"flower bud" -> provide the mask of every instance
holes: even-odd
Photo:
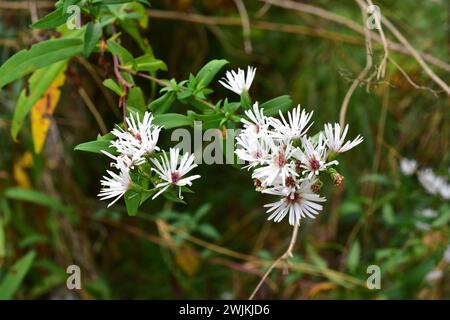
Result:
[[[312,186],[311,184],[311,189],[314,193],[318,194],[320,191],[323,185],[323,182],[321,180],[317,180]]]

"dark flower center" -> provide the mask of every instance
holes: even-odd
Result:
[[[134,138],[135,136],[135,140],[136,139],[140,142],[142,142],[142,138],[140,134],[139,133],[135,133]]]
[[[320,169],[320,163],[317,159],[313,158],[314,159],[310,159],[309,162],[311,169],[313,169],[315,171]]]
[[[171,179],[172,183],[175,183],[179,181],[180,179],[180,173],[179,175],[178,171],[175,171],[171,173]]]
[[[295,186],[295,179],[293,177],[289,176],[288,177],[287,176],[285,180],[285,184],[287,187],[291,187]]]
[[[289,204],[296,203],[300,202],[302,198],[299,192],[295,192],[295,193],[288,195],[286,198]]]

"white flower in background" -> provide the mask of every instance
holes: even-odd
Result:
[[[296,140],[300,139],[309,129],[314,122],[309,123],[314,112],[307,113],[305,109],[301,110],[300,105],[299,105],[295,108],[291,111],[293,112],[288,112],[288,122],[284,117],[281,111],[279,111],[280,116],[282,120],[271,118],[271,124],[275,130],[272,133],[275,138],[283,140],[289,139]]]
[[[295,150],[290,144],[283,144],[279,146],[272,143],[271,148],[271,152],[270,159],[265,161],[266,163],[262,167],[256,168],[252,176],[254,178],[262,181],[262,186],[272,185],[275,180],[279,177],[284,185],[287,176],[299,176],[295,171],[295,167],[294,163],[290,160]]]
[[[243,92],[248,92],[250,88],[254,78],[256,70],[255,68],[248,66],[247,73],[246,75],[244,70],[240,69],[239,68],[237,72],[233,70],[226,72],[226,77],[222,78],[223,79],[218,82],[226,88],[234,92],[240,96]]]
[[[447,246],[446,250],[445,250],[443,258],[446,263],[450,263],[450,245],[448,246]]]
[[[419,212],[419,214],[421,217],[428,218],[433,218],[437,217],[438,213],[436,212],[438,211],[428,208]]]
[[[235,152],[239,159],[250,163],[243,168],[251,168],[260,165],[264,164],[264,161],[269,159],[270,155],[270,144],[266,139],[262,138],[258,139],[252,133],[247,131],[244,131],[236,138],[238,147]]]
[[[441,187],[439,191],[440,195],[445,199],[448,200],[450,199],[450,185],[446,183],[444,183]]]
[[[121,158],[117,158],[117,162],[113,165],[120,170],[118,174],[107,169],[107,173],[111,176],[109,177],[105,175],[101,181],[102,188],[99,194],[100,200],[104,200],[108,199],[115,198],[108,206],[109,207],[122,197],[130,188],[132,184],[131,178],[129,174],[129,163],[125,161]]]
[[[430,230],[431,226],[429,224],[419,221],[418,220],[415,224],[417,230],[422,231],[426,231]]]
[[[292,225],[298,225],[301,218],[309,217],[314,219],[317,214],[322,210],[322,205],[316,202],[323,202],[327,200],[311,191],[311,181],[303,181],[295,192],[286,193],[284,189],[277,188],[264,190],[263,192],[283,197],[276,202],[265,205],[265,207],[268,208],[267,213],[272,213],[267,220],[272,220],[275,222],[280,222],[289,213],[289,223]]]
[[[434,173],[430,168],[426,168],[419,171],[418,172],[418,179],[426,191],[430,194],[434,194],[438,193],[445,184],[445,182],[443,178],[436,175]]]
[[[304,150],[297,149],[297,151],[294,155],[295,158],[300,161],[300,167],[304,169],[304,174],[308,174],[308,178],[311,179],[314,175],[319,175],[320,171],[324,171],[328,167],[332,165],[337,165],[338,161],[334,160],[327,163],[326,158],[327,154],[325,146],[325,142],[321,133],[320,132],[318,141],[315,143],[312,142],[310,138],[302,138],[302,142]]]
[[[181,191],[181,187],[186,186],[191,186],[193,180],[200,178],[200,175],[196,175],[185,177],[187,173],[198,166],[194,162],[195,155],[186,153],[181,157],[180,163],[178,163],[180,150],[177,148],[170,148],[170,154],[168,159],[166,152],[160,160],[151,159],[156,168],[152,168],[164,182],[159,183],[156,187],[162,189],[151,198],[154,199],[169,188],[172,185],[179,187],[179,196],[182,200]]]
[[[416,160],[412,159],[402,158],[400,161],[400,169],[403,175],[408,176],[409,176],[415,173],[418,167],[418,164]]]
[[[324,129],[326,139],[326,143],[329,149],[333,152],[338,153],[342,153],[347,151],[351,149],[359,144],[364,140],[359,134],[353,141],[348,141],[344,143],[346,135],[348,131],[348,123],[344,128],[342,133],[341,126],[336,122],[333,129],[333,125],[329,123],[326,123]]]
[[[245,115],[249,118],[248,119],[242,118],[241,121],[244,125],[245,131],[249,131],[255,135],[255,137],[260,137],[266,134],[266,130],[268,129],[268,120],[265,115],[264,117],[263,108],[259,109],[258,102],[253,103],[253,108],[245,111]]]
[[[443,275],[443,274],[442,270],[438,269],[435,269],[431,271],[426,275],[425,280],[430,283],[433,282],[435,282],[441,279]]]

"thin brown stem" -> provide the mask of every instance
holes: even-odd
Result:
[[[352,83],[345,96],[341,106],[339,118],[339,123],[342,128],[345,123],[345,119],[348,107],[351,97],[359,84],[363,82],[366,77],[372,66],[372,51],[371,34],[369,30],[365,24],[365,21],[367,21],[367,14],[365,9],[361,8],[363,19],[365,33],[366,45],[366,65],[355,80]]]
[[[299,225],[300,224],[295,224],[294,226],[290,243],[286,251],[276,260],[272,263],[266,272],[261,279],[249,298],[249,300],[253,300],[254,297],[259,290],[262,285],[266,280],[273,270],[281,261],[286,261],[291,257],[293,256],[292,252],[296,242],[298,233]]]

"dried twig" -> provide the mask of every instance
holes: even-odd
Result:
[[[367,14],[365,9],[361,8],[363,19],[365,33],[366,43],[366,64],[364,68],[360,73],[357,78],[353,81],[345,96],[340,109],[339,122],[341,127],[344,127],[346,114],[351,97],[354,92],[359,84],[365,79],[372,66],[372,53],[371,34],[365,23],[367,19]]]
[[[365,34],[364,27],[354,21],[319,7],[316,7],[312,5],[286,0],[261,0],[261,1],[280,7],[314,15],[322,18],[345,26],[361,34]],[[418,56],[422,59],[449,72],[450,72],[450,65],[443,61],[431,55],[423,53],[419,53],[417,50],[413,49]],[[400,44],[386,39],[389,49],[398,52],[412,56],[417,59],[417,58],[409,48],[407,48],[402,40]],[[380,36],[374,32],[371,32],[371,37],[375,42],[383,43],[383,42]],[[382,22],[384,23],[388,20],[382,17]],[[386,25],[389,29],[391,28]]]
[[[107,127],[106,126],[102,118],[95,105],[86,92],[83,87],[78,88],[78,93],[90,111],[94,117],[103,135],[107,133],[108,133]]]
[[[262,285],[273,270],[281,261],[286,261],[286,263],[288,259],[293,256],[292,251],[294,247],[297,237],[298,232],[299,224],[295,224],[293,228],[292,236],[288,249],[276,260],[272,263],[266,272],[261,279],[249,298],[249,300],[253,300],[254,297],[259,290]]]
[[[243,31],[244,44],[244,48],[246,53],[249,54],[252,52],[252,46],[250,38],[250,34],[251,32],[249,18],[247,11],[244,4],[241,0],[234,0],[235,3],[239,13],[241,19]]]

